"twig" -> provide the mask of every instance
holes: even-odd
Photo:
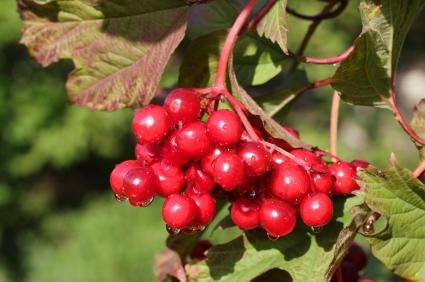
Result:
[[[333,11],[322,12],[316,15],[306,15],[299,13],[295,10],[288,7],[286,9],[288,13],[292,15],[301,19],[308,20],[322,20],[327,19],[334,18],[338,16],[343,12],[346,7],[349,1],[345,0],[341,0],[339,1],[340,5]]]
[[[268,0],[268,1],[262,8],[249,22],[245,27],[240,33],[240,35],[244,34],[254,27],[256,26],[272,7],[275,4],[276,0]]]
[[[337,155],[337,145],[338,125],[339,113],[340,101],[340,97],[337,91],[334,91],[333,94],[331,110],[330,123],[329,145],[330,149],[330,153],[333,155]],[[337,159],[333,158],[332,157],[333,162],[337,161]]]
[[[416,168],[413,173],[413,175],[417,178],[419,178],[425,171],[425,160],[423,160]]]
[[[342,53],[336,56],[327,58],[323,58],[307,57],[302,55],[298,55],[290,51],[289,50],[289,55],[295,58],[300,62],[315,64],[335,64],[340,62],[344,60],[353,52],[354,48],[354,46],[350,46],[349,48]]]

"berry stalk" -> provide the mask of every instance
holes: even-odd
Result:
[[[354,46],[350,46],[349,48],[340,54],[336,56],[327,58],[323,58],[307,57],[302,55],[298,55],[290,51],[289,50],[289,54],[300,62],[308,63],[313,64],[328,64],[330,65],[339,63],[344,60],[353,52],[354,48]]]
[[[275,4],[276,0],[268,0],[268,1],[262,8],[250,21],[246,26],[241,32],[240,34],[243,34],[247,32],[258,24],[261,20],[273,6]]]
[[[417,167],[414,171],[413,174],[416,178],[419,178],[425,171],[425,160],[423,160]]]
[[[338,91],[334,91],[332,101],[332,103],[330,121],[330,134],[329,139],[330,139],[329,143],[330,153],[333,155],[337,155],[337,145],[338,125],[339,113],[340,101],[340,97],[337,92]],[[333,158],[332,158],[334,162],[337,159]]]

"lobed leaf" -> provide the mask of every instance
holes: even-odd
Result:
[[[422,99],[416,106],[413,114],[413,118],[411,122],[411,126],[414,131],[420,136],[424,138],[425,138],[425,99]],[[425,147],[420,145],[421,144],[417,144],[420,154],[420,158],[425,161]]]
[[[332,80],[332,86],[341,93],[342,99],[347,102],[358,105],[381,106],[389,96],[390,88],[398,62],[401,50],[406,36],[411,25],[424,6],[425,0],[412,0],[402,1],[384,0],[380,1],[370,0],[362,0],[360,3],[360,10],[363,26],[363,34],[355,41],[353,53],[340,64]]]
[[[425,185],[413,176],[409,170],[401,168],[394,164],[390,164],[386,170],[382,171],[375,169],[370,169],[364,172],[360,173],[360,182],[362,189],[360,195],[371,209],[379,213],[388,220],[388,227],[372,237],[368,238],[373,254],[387,266],[390,270],[404,278],[415,281],[425,281],[425,242]]]
[[[23,33],[21,42],[27,46],[30,53],[43,67],[62,59],[72,59],[76,69],[69,76],[67,87],[70,101],[93,109],[108,110],[112,111],[122,107],[143,105],[149,103],[157,91],[160,78],[171,55],[184,36],[186,27],[187,9],[184,2],[180,0],[124,0],[119,2],[111,0],[76,0],[72,1],[62,0],[18,0],[20,14],[23,21]]]
[[[320,234],[315,234],[308,228],[299,223],[292,233],[276,241],[269,241],[263,231],[257,230],[250,231],[228,243],[215,246],[209,250],[207,260],[187,265],[186,271],[190,281],[250,281],[256,277],[270,270],[277,268],[288,271],[294,281],[328,281],[354,238],[358,227],[364,222],[367,212],[358,206],[361,202],[358,197],[336,198],[335,203],[335,218]],[[352,218],[350,214],[350,210],[354,213]],[[336,246],[341,246],[338,250]]]
[[[288,55],[287,40],[287,35],[288,31],[287,24],[287,14],[286,10],[287,0],[277,0],[271,8],[258,24],[257,27],[257,31],[260,36],[264,36],[269,39],[274,43],[277,43],[284,52]]]

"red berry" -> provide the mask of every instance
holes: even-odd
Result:
[[[307,226],[316,227],[320,227],[326,225],[332,219],[333,215],[333,204],[330,198],[326,194],[322,193],[316,193],[318,194],[309,195],[302,200],[300,207],[300,214],[303,221]]]
[[[296,214],[295,209],[285,202],[278,199],[266,199],[263,203],[260,209],[260,225],[265,229],[267,233],[273,236],[283,236],[291,233],[295,226],[296,222]]]
[[[152,169],[148,167],[140,167],[131,170],[127,173],[124,179],[123,186],[123,190],[124,196],[129,198],[133,205],[142,205],[154,196],[156,191],[155,192],[154,175]]]
[[[317,164],[321,164],[326,165],[326,164],[322,159],[312,152],[304,149],[294,149],[296,150],[292,150],[291,153],[293,155],[297,158],[302,160],[311,166]]]
[[[190,89],[178,88],[169,93],[164,102],[164,107],[167,111],[169,115],[170,119],[174,124],[181,123],[185,123],[193,121],[196,119],[200,111],[200,99],[196,95],[194,91]]]
[[[116,165],[110,175],[110,184],[113,191],[118,194],[122,195],[123,191],[122,192],[124,178],[129,171],[135,168],[139,168],[140,164],[136,161],[132,160],[128,160]]]
[[[163,204],[162,209],[162,216],[165,223],[171,227],[178,228],[183,228],[188,226],[196,216],[196,212],[197,208],[195,202],[190,198],[186,196],[178,194],[174,194],[167,197],[167,198]]]
[[[259,223],[259,214],[260,206],[255,202],[244,199],[239,199],[233,203],[231,209],[231,217],[235,225],[236,225],[241,229],[245,230],[252,229],[257,227]]]
[[[178,166],[183,166],[189,162],[190,158],[191,157],[187,154],[182,152],[177,145],[176,139],[179,133],[179,131],[172,131],[165,139],[161,147],[160,148],[160,154],[161,158],[166,159],[172,162]]]
[[[356,171],[358,171],[362,169],[367,169],[369,167],[369,163],[367,161],[361,160],[354,160],[350,163],[355,167]]]
[[[333,175],[334,179],[333,190],[335,195],[347,195],[359,188],[358,184],[355,182],[354,178],[356,175],[355,168],[351,164],[342,161],[338,161],[330,166],[329,171]]]
[[[356,244],[358,243],[353,243],[350,247],[348,253],[344,259],[344,261],[346,261],[352,264],[357,271],[360,271],[366,268],[368,259],[367,255],[360,245]]]
[[[135,148],[135,154],[139,163],[143,166],[147,166],[150,165],[158,160],[159,156],[159,146],[155,144],[142,144],[144,145],[137,144]]]
[[[208,174],[212,176],[213,175],[214,167],[215,162],[218,156],[220,156],[223,152],[232,151],[224,147],[218,146],[213,146],[210,150],[201,160],[202,170]]]
[[[212,145],[211,139],[209,137],[207,133],[206,125],[200,121],[196,121],[185,125],[180,131],[176,139],[178,147],[182,152],[187,154],[193,157],[201,157],[206,154]]]
[[[205,226],[211,222],[215,215],[216,209],[215,201],[214,201],[213,197],[209,194],[204,194],[200,195],[193,195],[189,196],[193,199],[197,207],[196,214],[194,222],[194,225],[199,226]]]
[[[311,178],[312,191],[328,194],[330,194],[332,189],[333,181],[332,176],[329,171],[327,166],[322,164],[317,164],[312,166],[312,171],[310,176]]]
[[[293,149],[293,148],[290,144],[283,140],[271,137],[268,138],[268,139],[271,143],[275,144],[281,148],[287,151],[289,151]],[[299,139],[299,133],[295,130],[291,128],[287,127],[283,127],[283,129],[289,133],[289,134],[298,139]]]
[[[286,162],[274,169],[271,176],[271,186],[273,194],[278,197],[285,200],[289,200],[304,196],[309,192],[310,184],[310,178],[305,169],[300,166],[293,163]]]
[[[151,104],[143,108],[137,112],[133,119],[132,124],[132,128],[135,135],[138,143],[142,144],[151,143],[155,143],[159,141],[166,135],[170,128],[170,123],[167,111],[163,107]]]
[[[277,152],[273,152],[273,153],[271,157],[271,165],[272,163],[273,167],[276,167],[284,163],[284,162],[293,161],[286,156],[282,154]]]
[[[264,174],[268,170],[270,162],[270,153],[264,149],[264,147],[257,143],[252,142],[248,142],[242,144],[239,149],[238,154],[242,160],[245,164],[246,170],[247,175],[252,176],[258,176]]]
[[[180,192],[184,186],[185,180],[184,175],[181,169],[177,166],[167,160],[163,160],[153,164],[151,167],[155,175],[154,178],[157,193],[162,196],[166,197],[172,194],[176,194]]]
[[[188,186],[186,190],[187,195],[188,194],[192,194],[197,195],[208,193],[214,188],[215,184],[213,178],[207,174],[196,164],[193,164],[189,166],[189,167],[186,171],[185,175]]]
[[[225,190],[230,191],[232,190],[243,181],[245,173],[244,169],[244,165],[240,157],[234,153],[228,152],[224,152],[217,158],[214,166],[214,170],[213,175],[215,182],[221,186]]]
[[[242,126],[240,120],[236,114],[229,110],[219,110],[214,112],[213,112],[207,122],[208,133],[212,140],[222,146],[234,145],[240,140],[242,132]]]

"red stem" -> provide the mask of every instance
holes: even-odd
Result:
[[[340,62],[344,60],[353,52],[355,46],[351,46],[346,50],[342,53],[336,56],[328,58],[320,58],[308,57],[300,55],[298,55],[290,51],[289,52],[290,55],[298,60],[298,61],[306,63],[317,64],[335,64]]]
[[[337,268],[336,274],[337,282],[344,282],[342,272],[342,268],[341,266]]]
[[[302,93],[303,92],[313,89],[323,87],[328,85],[332,82],[331,79],[332,78],[328,78],[326,79],[312,83],[306,86],[302,89]]]
[[[423,160],[417,167],[414,171],[413,174],[416,178],[419,178],[425,171],[425,160]]]
[[[407,134],[409,135],[412,140],[419,144],[423,146],[425,146],[425,139],[422,138],[414,132],[414,131],[407,123],[404,119],[398,107],[396,102],[394,86],[393,82],[391,82],[390,97],[390,105],[393,111],[395,117],[398,121]]]
[[[268,0],[268,1],[262,8],[250,21],[240,33],[241,34],[243,34],[247,32],[258,24],[264,16],[272,7],[275,4],[276,0]]]
[[[214,85],[215,88],[220,89],[225,89],[226,74],[229,58],[239,33],[247,19],[253,8],[257,0],[248,0],[248,2],[242,10],[231,29],[227,37],[222,50],[218,64],[218,68]]]
[[[337,155],[337,141],[338,125],[339,111],[340,101],[340,97],[337,92],[338,91],[334,91],[332,101],[332,103],[330,121],[330,141],[329,145],[330,149],[330,153],[333,155]],[[335,158],[331,158],[334,162],[337,161]]]

